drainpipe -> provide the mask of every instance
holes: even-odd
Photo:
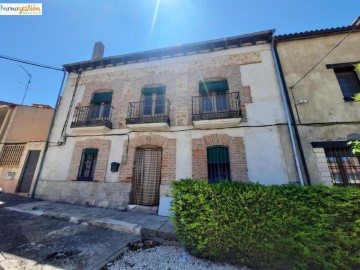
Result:
[[[294,131],[295,129],[296,140],[298,144],[299,148],[300,155],[304,170],[306,183],[310,186],[309,176],[304,155],[302,149],[302,147],[297,128],[295,120],[287,94],[285,87],[285,84],[281,68],[279,64],[279,60],[275,46],[274,37],[272,35],[272,41],[271,46],[277,75],[282,99],[285,112],[285,114],[290,136],[292,148],[294,155],[297,170],[299,179],[302,186],[305,184],[303,175],[296,144],[295,140]],[[292,126],[295,126],[293,131]]]
[[[78,71],[80,72],[77,72],[77,77],[73,93],[69,108],[65,122],[61,133],[61,137],[60,140],[62,140],[58,142],[58,146],[63,145],[65,145],[67,137],[66,130],[68,123],[69,119],[71,115],[72,110],[77,92],[78,88],[79,81],[82,73],[82,71]]]
[[[56,104],[51,122],[48,134],[47,139],[45,143],[44,153],[43,154],[40,162],[39,169],[37,176],[35,180],[34,187],[32,191],[31,198],[34,198],[36,189],[42,170],[45,158],[45,156],[47,152],[51,134],[53,127],[55,119],[58,109],[60,101],[62,89],[63,87],[66,75],[66,72],[64,68],[63,71],[63,76],[60,88],[58,94]]]

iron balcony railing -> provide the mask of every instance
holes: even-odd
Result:
[[[88,127],[105,126],[112,130],[112,124],[111,119],[112,111],[115,109],[109,104],[103,104],[101,105],[96,105],[84,106],[76,107],[73,117],[73,120],[71,124],[71,128],[84,127]]]
[[[126,124],[133,124],[156,123],[166,123],[170,126],[170,108],[171,102],[167,99],[161,99],[159,100],[152,100],[137,102],[130,102],[128,109],[128,116],[126,120]]]
[[[211,95],[207,95],[197,96],[192,97],[192,117],[193,121],[206,120],[218,119],[231,118],[236,118],[241,117],[241,113],[240,98],[239,92],[232,93],[215,93]]]

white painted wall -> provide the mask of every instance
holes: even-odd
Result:
[[[241,65],[240,67],[242,79],[242,84],[245,86],[250,86],[253,103],[246,104],[248,120],[247,126],[262,125],[280,123],[285,123],[286,120],[278,82],[275,68],[272,56],[270,44],[267,49],[261,51],[262,63],[258,64]]]

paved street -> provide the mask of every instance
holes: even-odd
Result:
[[[28,199],[12,195],[0,194],[0,269],[99,269],[107,259],[120,251],[131,241],[139,238],[139,235],[132,234],[90,226],[77,224],[66,221],[51,219],[41,216],[32,215],[14,211],[10,211],[3,208],[32,201]]]

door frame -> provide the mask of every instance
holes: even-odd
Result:
[[[23,192],[19,192],[19,190],[22,180],[25,170],[28,160],[29,160],[30,152],[33,151],[33,152],[38,151],[39,153],[39,155],[37,163],[35,168],[34,173],[30,187],[29,192],[27,193],[31,193],[33,188],[34,182],[34,178],[37,177],[38,173],[38,163],[41,158],[41,156],[43,151],[42,150],[34,149],[27,149],[26,157],[22,165],[20,176],[19,176],[15,191],[15,193],[23,194]]]
[[[134,155],[133,167],[132,172],[132,177],[130,194],[129,199],[129,204],[133,204],[133,192],[135,176],[136,163],[136,155],[137,149],[153,150],[157,150],[157,149],[161,151],[161,155],[159,167],[160,167],[160,176],[158,189],[159,195],[159,200],[158,204],[151,206],[159,206],[160,202],[160,187],[162,179],[162,175],[163,149],[162,147],[153,145],[143,145],[145,146],[140,146],[135,148]],[[148,205],[138,204],[144,206],[150,206]]]

